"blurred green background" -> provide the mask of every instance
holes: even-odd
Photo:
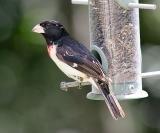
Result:
[[[83,87],[83,90],[72,89],[67,93],[60,90],[59,87],[60,81],[69,80],[55,65],[48,57],[44,39],[40,35],[30,32],[33,26],[43,20],[53,19],[62,22],[74,38],[85,44],[89,44],[88,13],[88,6],[72,5],[70,1],[71,0],[0,0],[0,133],[160,133],[160,78],[151,78],[143,80],[143,89],[149,93],[149,97],[144,99],[137,100],[123,101],[121,103],[124,108],[127,115],[127,119],[116,121],[112,119],[103,101],[92,101],[86,99],[86,94],[90,91],[90,87]],[[149,71],[160,70],[160,9],[155,10],[140,10],[140,19],[143,65],[143,72]],[[160,4],[160,0],[151,0],[147,3],[155,3]],[[141,1],[139,2],[146,2],[145,0]]]

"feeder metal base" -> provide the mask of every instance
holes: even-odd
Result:
[[[131,94],[125,95],[127,94],[123,95],[116,95],[116,98],[119,100],[123,100],[134,99],[138,99],[148,97],[148,93],[146,91],[142,90],[141,91],[137,91],[137,92],[133,94]],[[103,96],[99,93],[90,92],[87,94],[87,98],[91,100],[104,100]]]

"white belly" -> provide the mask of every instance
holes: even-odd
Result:
[[[75,80],[80,80],[76,78],[80,77],[83,78],[83,81],[88,81],[88,76],[85,74],[75,69],[63,62],[58,59],[56,55],[56,45],[52,45],[54,46],[50,46],[48,53],[49,51],[49,55],[51,58],[59,68],[62,72],[63,72],[69,77]]]

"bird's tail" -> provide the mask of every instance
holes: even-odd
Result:
[[[98,82],[95,81],[96,84],[100,91],[104,97],[105,102],[108,107],[111,114],[113,118],[117,120],[120,116],[121,117],[124,118],[125,116],[125,114],[123,110],[118,101],[114,95],[111,91],[111,90],[108,85],[108,84],[105,83],[100,81]]]

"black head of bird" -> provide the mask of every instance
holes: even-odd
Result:
[[[68,35],[68,34],[63,25],[62,26],[59,22],[51,20],[52,21],[44,21],[39,24],[38,24],[31,30],[34,32],[42,34],[46,40],[47,44],[51,44],[56,41],[60,39],[60,38]]]

